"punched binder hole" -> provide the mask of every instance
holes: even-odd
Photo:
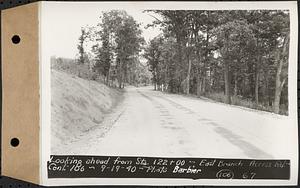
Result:
[[[15,44],[16,44],[20,43],[20,39],[21,40],[19,36],[18,35],[14,35],[12,38],[12,42]]]
[[[10,146],[17,147],[19,144],[20,143],[18,138],[12,138],[10,144],[12,145]]]

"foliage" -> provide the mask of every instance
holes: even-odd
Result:
[[[79,53],[79,57],[78,62],[81,64],[83,64],[88,60],[87,55],[85,51],[85,44],[90,37],[91,31],[92,28],[84,27],[82,27],[81,30],[81,34],[78,40],[79,40],[79,45],[78,43],[77,48]]]
[[[162,28],[163,34],[150,41],[146,49],[145,57],[148,61],[149,69],[152,73],[155,89],[167,88],[168,92],[179,93],[195,94],[199,96],[213,96],[217,93],[223,92],[226,98],[223,102],[231,104],[236,104],[264,110],[271,108],[275,113],[282,113],[281,105],[287,110],[288,99],[287,86],[289,30],[289,15],[288,11],[269,10],[243,10],[217,11],[201,10],[197,11],[189,10],[150,10],[149,12],[160,15],[161,19],[156,18],[150,26],[158,26]],[[243,100],[238,100],[237,96],[241,96]]]
[[[107,85],[118,85],[121,89],[127,84],[138,86],[142,84],[148,84],[151,76],[155,90],[204,96],[230,104],[240,105],[261,110],[272,111],[276,113],[287,114],[288,108],[288,75],[289,25],[289,12],[277,10],[224,10],[220,11],[204,10],[150,10],[144,11],[153,14],[154,21],[146,27],[160,27],[162,33],[149,41],[146,45],[142,35],[141,25],[134,20],[126,11],[112,10],[101,13],[100,22],[95,28],[82,28],[79,40],[79,63],[93,65],[93,70],[103,77]],[[85,45],[86,41],[93,41],[93,57],[86,52]],[[146,59],[146,63],[141,61],[142,57]]]
[[[93,50],[96,57],[96,63],[94,67],[95,70],[106,77],[106,83],[109,84],[109,81],[117,79],[120,88],[124,87],[124,83],[127,82],[130,77],[130,71],[133,70],[132,67],[136,67],[140,62],[136,60],[139,55],[140,50],[144,40],[141,35],[141,30],[138,23],[134,20],[132,16],[128,15],[125,11],[121,11],[113,10],[114,11],[104,12],[101,18],[101,22],[98,26],[102,29],[96,34],[96,41],[100,41],[100,44],[95,44]]]

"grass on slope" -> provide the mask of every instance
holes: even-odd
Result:
[[[115,89],[110,88],[103,84],[95,81],[87,80],[80,78],[76,76],[55,70],[52,70],[51,75],[51,132],[51,152],[55,153],[60,146],[68,144],[77,140],[86,132],[90,129],[96,126],[104,126],[100,124],[103,121],[105,114],[109,113],[112,108],[116,105],[119,100],[121,100],[122,92]]]

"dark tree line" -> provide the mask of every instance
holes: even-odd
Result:
[[[102,13],[100,22],[95,28],[83,28],[79,40],[78,48],[79,52],[78,62],[82,64],[87,62],[92,64],[93,70],[103,77],[106,84],[111,85],[116,82],[119,88],[123,88],[125,84],[138,85],[142,83],[148,83],[149,77],[147,69],[140,61],[142,49],[144,49],[143,55],[152,74],[152,79],[155,90],[177,93],[190,94],[207,97],[230,104],[240,105],[263,110],[272,111],[276,113],[288,114],[288,85],[289,27],[289,11],[267,10],[227,10],[221,11],[199,10],[146,10],[154,15],[155,21],[147,27],[161,27],[162,33],[154,38],[146,46],[142,35],[142,31],[139,24],[133,18],[124,11],[114,10]],[[94,41],[92,49],[93,59],[89,58],[83,46],[88,41]]]
[[[154,26],[161,26],[163,33],[149,42],[144,55],[148,62],[149,68],[152,73],[155,89],[176,93],[194,94],[200,96],[214,97],[223,93],[224,102],[231,104],[238,104],[238,101],[250,101],[251,107],[275,112],[276,113],[287,113],[288,99],[287,79],[288,67],[289,31],[289,14],[287,11],[267,10],[236,10],[232,11],[186,10],[151,10],[150,12],[160,15],[149,27]]]

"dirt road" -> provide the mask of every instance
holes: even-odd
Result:
[[[140,88],[132,87],[126,88],[125,98],[123,102],[107,119],[113,126],[104,134],[102,129],[95,129],[90,131],[83,136],[79,143],[75,143],[79,150],[73,153],[75,154],[107,155],[174,156],[209,157],[246,158],[260,158],[264,159],[281,158],[287,157],[292,151],[292,147],[289,147],[294,141],[288,137],[289,129],[293,129],[287,117],[273,114],[215,102],[205,99],[201,99],[172,94],[168,94],[156,91],[151,87],[144,87]]]

